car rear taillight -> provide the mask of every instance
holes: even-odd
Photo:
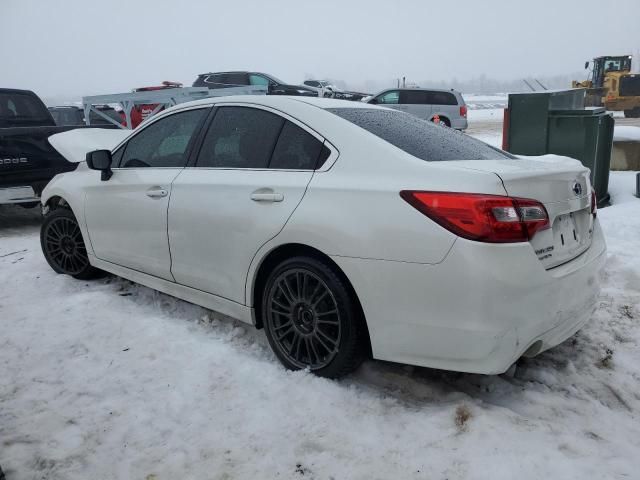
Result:
[[[597,216],[597,199],[596,194],[594,189],[592,187],[591,196],[591,212],[594,218]]]
[[[462,105],[461,107],[460,105],[460,116],[464,118],[468,117],[467,116],[467,107],[466,105]]]
[[[543,205],[535,200],[503,196],[467,193],[416,191],[401,191],[400,196],[412,206],[443,227],[455,234],[464,238],[481,242],[498,243],[524,242],[532,239],[537,232],[550,227],[547,211]]]

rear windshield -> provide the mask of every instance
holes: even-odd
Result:
[[[351,108],[333,108],[328,111],[362,128],[410,154],[425,161],[474,160],[486,160],[516,158],[510,154],[482,142],[450,128],[439,126],[409,114],[393,110],[381,109]]]
[[[77,109],[73,109],[55,108],[49,110],[54,119],[55,123],[62,126],[67,125],[83,125],[82,116],[82,112]]]
[[[0,93],[0,122],[5,126],[19,126],[23,124],[36,123],[44,123],[42,124],[53,123],[51,117],[45,106],[36,98],[30,95],[11,92],[13,93]]]

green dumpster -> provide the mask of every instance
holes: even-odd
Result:
[[[555,154],[568,156],[579,160],[591,170],[591,181],[596,191],[599,206],[605,205],[609,199],[608,190],[609,168],[613,140],[614,120],[603,108],[584,108],[585,89],[573,89],[568,90],[536,92],[509,95],[508,107],[505,113],[503,148],[512,153],[522,155],[534,155]]]

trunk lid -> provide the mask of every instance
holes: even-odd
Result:
[[[453,162],[455,166],[485,172],[493,172],[502,180],[505,190],[509,196],[533,199],[543,203],[548,213],[551,228],[538,232],[530,242],[545,269],[549,269],[567,262],[585,252],[591,244],[594,218],[591,212],[591,186],[589,178],[589,169],[583,166],[579,161],[565,157],[549,155],[542,157],[529,157],[512,159],[464,161]]]

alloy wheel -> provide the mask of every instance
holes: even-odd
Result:
[[[89,264],[86,249],[83,241],[81,232],[77,222],[70,218],[64,217],[60,217],[54,219],[46,225],[44,233],[44,245],[51,261],[63,272],[70,275],[76,275],[82,272]]]
[[[268,294],[266,306],[266,316],[276,347],[291,363],[299,368],[321,369],[329,364],[337,354],[341,338],[341,319],[337,301],[327,284],[318,276],[308,270],[296,268],[284,271],[275,279]]]

